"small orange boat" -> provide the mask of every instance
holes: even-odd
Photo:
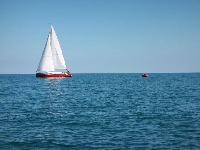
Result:
[[[148,74],[144,73],[143,75],[142,73],[142,77],[148,77]]]

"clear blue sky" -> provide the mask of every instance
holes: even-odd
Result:
[[[67,67],[72,73],[126,73],[159,72],[163,73],[170,72],[200,72],[200,0],[0,0],[0,74],[5,73],[21,73],[34,74],[38,66],[50,28],[49,23],[52,24],[57,34],[65,59]]]

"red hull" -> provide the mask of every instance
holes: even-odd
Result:
[[[45,78],[50,77],[73,77],[71,76],[73,75],[64,73],[58,74],[51,74],[53,73],[46,74],[40,73],[36,73],[36,77],[41,77]]]

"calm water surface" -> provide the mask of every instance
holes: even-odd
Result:
[[[156,149],[200,149],[200,73],[188,74],[149,74],[149,78],[142,78],[140,74],[74,74],[72,78],[50,79],[36,78],[35,75],[0,75],[0,149],[75,149],[79,150],[84,149]]]

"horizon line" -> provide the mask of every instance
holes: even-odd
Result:
[[[145,72],[118,72],[120,73],[115,72],[111,73],[113,72],[106,72],[108,73],[104,72],[90,72],[86,73],[88,72],[82,73],[84,72],[80,73],[76,72],[71,74],[141,74]],[[200,72],[150,72],[147,74],[156,74],[154,73],[159,74],[175,74],[178,73],[176,74],[181,73],[200,73]],[[25,74],[30,75],[35,75],[35,73],[0,73],[0,75],[5,75],[3,74],[8,75],[13,75],[20,74],[23,75],[21,74],[27,75]]]

